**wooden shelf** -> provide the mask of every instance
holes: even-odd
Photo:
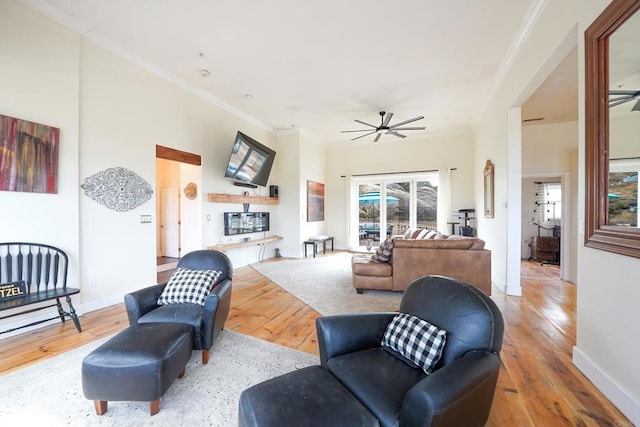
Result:
[[[222,252],[227,250],[256,245],[258,245],[273,242],[284,239],[280,236],[272,236],[270,237],[250,240],[248,241],[242,241],[233,243],[221,244],[207,247],[207,249],[212,250],[216,250]]]
[[[227,203],[242,203],[265,204],[278,204],[280,199],[271,197],[261,196],[250,196],[238,195],[223,193],[208,193],[207,198],[208,202]]]

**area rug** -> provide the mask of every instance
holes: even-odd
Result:
[[[215,345],[208,365],[202,366],[200,351],[194,351],[187,365],[185,378],[176,380],[160,401],[160,412],[154,416],[149,416],[149,402],[109,402],[107,412],[102,416],[96,415],[92,401],[85,399],[82,391],[81,366],[83,358],[104,341],[95,342],[7,375],[0,377],[0,394],[3,398],[0,408],[0,426],[22,425],[73,426],[236,426],[239,396],[245,388],[281,374],[320,362],[318,357],[224,329]]]
[[[323,315],[330,315],[363,312],[398,311],[402,293],[383,291],[366,291],[362,294],[358,294],[352,284],[351,269],[351,253],[341,251],[317,256],[316,258],[290,259],[252,264],[254,269],[292,294]]]

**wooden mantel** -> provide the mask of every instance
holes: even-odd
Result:
[[[238,195],[223,193],[208,193],[207,198],[208,202],[225,203],[242,203],[265,204],[278,204],[280,199],[271,197],[261,196],[252,196]]]
[[[220,244],[212,246],[207,247],[207,249],[220,251],[222,252],[228,250],[233,249],[255,245],[261,245],[273,242],[284,239],[280,236],[274,235],[276,236],[265,237],[267,238],[254,239],[245,241],[241,241],[233,243]]]

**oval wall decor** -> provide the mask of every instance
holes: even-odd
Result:
[[[141,205],[150,199],[153,192],[152,187],[142,178],[135,173],[123,167],[114,167],[97,173],[85,179],[85,181],[81,186],[85,194],[94,200],[110,209],[120,212],[124,212],[135,208]]]
[[[197,186],[195,183],[191,182],[184,188],[184,193],[187,199],[192,200],[194,200],[197,196]]]

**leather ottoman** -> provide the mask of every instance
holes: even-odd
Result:
[[[150,415],[155,415],[159,410],[159,400],[169,388],[175,379],[184,376],[186,364],[190,358],[193,346],[193,329],[190,325],[174,323],[147,323],[133,325],[122,331],[96,349],[83,359],[82,370],[83,391],[86,398],[93,400],[97,414],[102,415],[107,411],[107,401],[150,401]]]
[[[244,390],[241,394],[239,404],[239,427],[255,426],[270,427],[295,426],[299,427],[362,426],[379,426],[378,421],[337,379],[321,366],[310,366],[263,382]]]

